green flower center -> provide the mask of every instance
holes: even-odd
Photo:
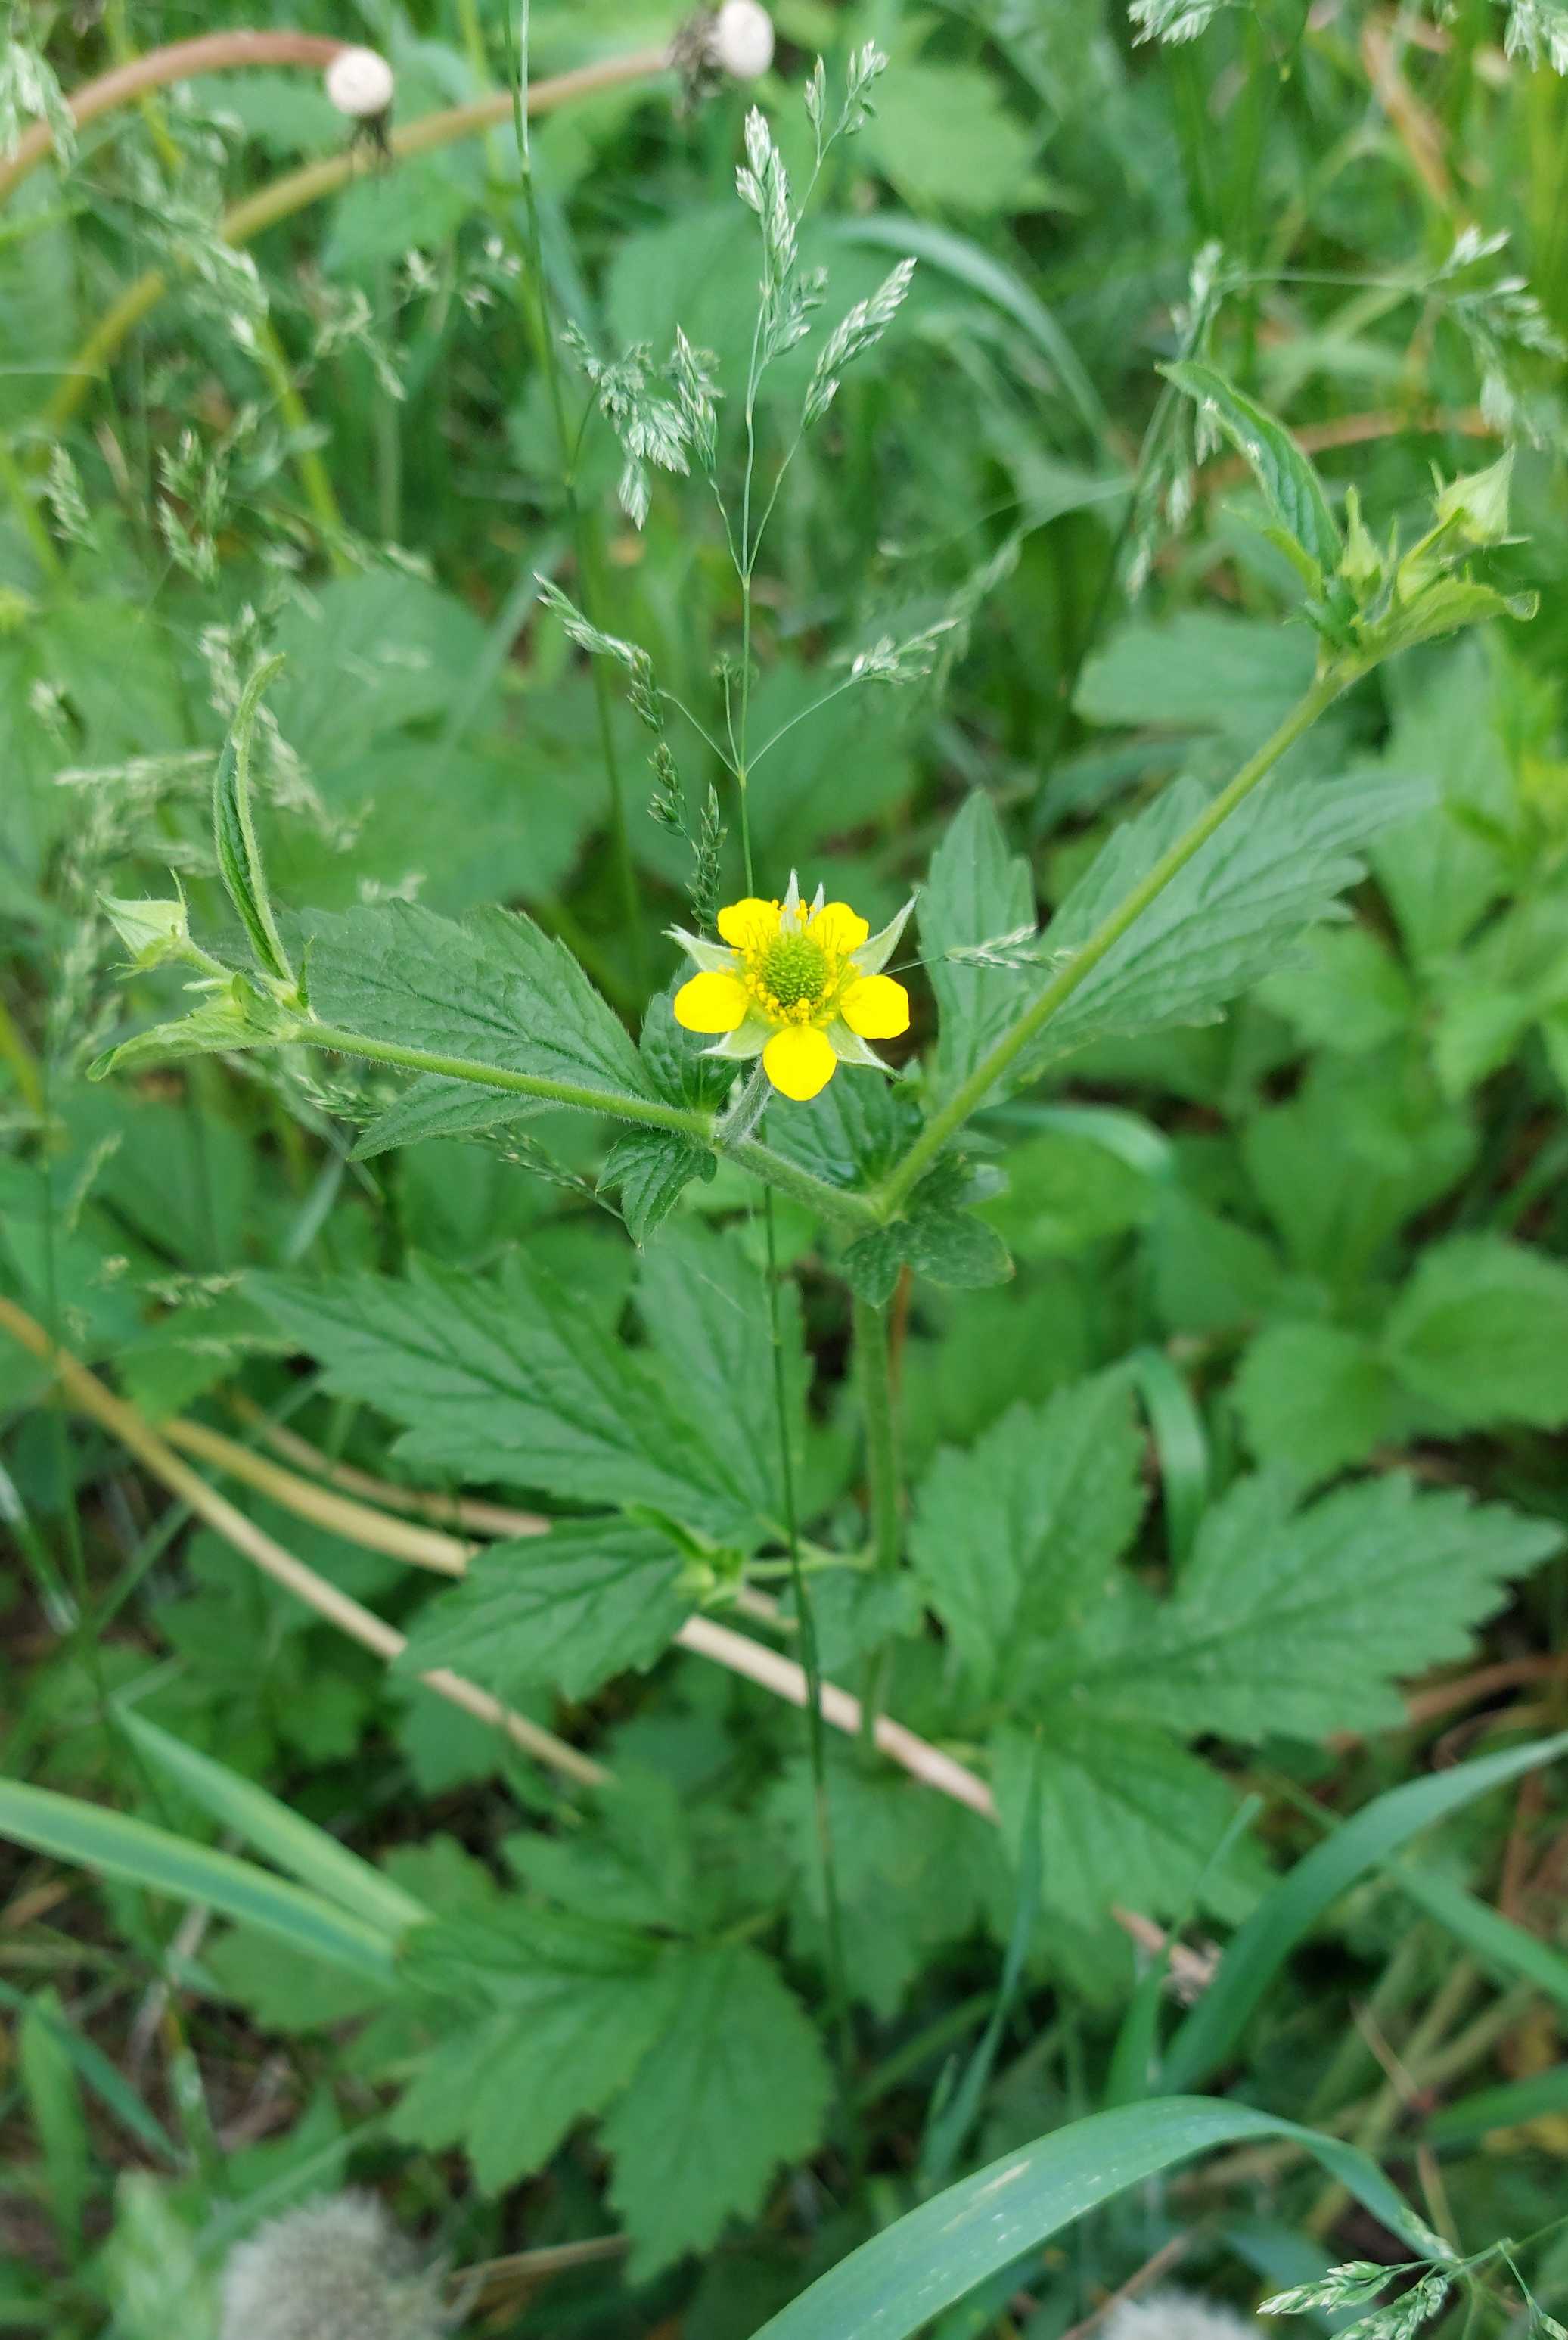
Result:
[[[821,947],[806,935],[784,936],[768,945],[762,956],[760,972],[765,988],[783,1011],[804,1004],[815,1005],[822,996],[830,977],[828,958]]]

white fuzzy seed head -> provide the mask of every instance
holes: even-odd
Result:
[[[766,8],[757,0],[723,0],[710,28],[708,45],[711,64],[737,80],[756,79],[767,71],[773,58],[775,37],[773,25]]]
[[[328,99],[340,113],[355,121],[372,120],[387,113],[394,96],[395,83],[392,66],[379,53],[366,46],[342,48],[325,69],[324,84]]]
[[[416,2272],[415,2255],[374,2195],[352,2191],[320,2199],[270,2221],[230,2254],[223,2273],[223,2317],[220,2340],[440,2340],[452,2327],[442,2305],[440,2270]]]
[[[1200,2295],[1172,2287],[1150,2293],[1144,2297],[1123,2301],[1106,2319],[1101,2328],[1101,2340],[1263,2340],[1258,2326],[1229,2306],[1215,2304]]]

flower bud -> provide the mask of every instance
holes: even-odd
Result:
[[[184,900],[122,899],[103,895],[101,904],[127,951],[134,968],[142,969],[189,960],[194,956],[188,927]]]
[[[1456,524],[1456,532],[1470,544],[1479,546],[1499,543],[1507,536],[1509,492],[1513,454],[1510,450],[1496,463],[1476,473],[1462,476],[1439,491],[1434,513],[1439,525]]]
[[[710,61],[719,69],[738,80],[756,79],[767,71],[773,58],[775,39],[773,25],[766,8],[757,0],[723,0],[708,35],[708,49]]]
[[[392,66],[378,52],[364,46],[349,46],[342,49],[324,70],[325,95],[339,113],[355,121],[374,121],[389,113],[396,84]]]

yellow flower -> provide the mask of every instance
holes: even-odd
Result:
[[[914,906],[912,901],[874,937],[867,922],[842,902],[802,901],[794,872],[784,901],[747,897],[720,910],[716,920],[722,944],[713,944],[675,927],[670,931],[699,969],[674,996],[675,1019],[690,1031],[720,1036],[708,1055],[742,1060],[760,1056],[772,1086],[793,1100],[807,1101],[822,1090],[840,1062],[888,1070],[866,1042],[901,1035],[910,1021],[905,987],[882,973]]]

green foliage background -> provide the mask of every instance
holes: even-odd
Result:
[[[1524,1744],[1561,1725],[1568,1418],[1568,749],[1561,335],[1568,334],[1568,15],[1551,0],[1376,6],[780,0],[771,74],[750,91],[633,80],[395,162],[359,146],[345,185],[239,246],[224,209],[349,139],[310,71],[198,74],[94,124],[11,190],[0,217],[0,2329],[209,2340],[233,2239],[352,2178],[479,2279],[474,2329],[744,2338],[950,2178],[1074,2123],[1208,2087],[1222,2117],[1157,2107],[1144,2182],[1094,2206],[1064,2246],[976,2246],[931,2329],[1057,2340],[1169,2242],[1187,2277],[1238,2302],[1335,2260],[1404,2259],[1375,2178],[1280,2134],[1179,2178],[1168,2163],[1273,2118],[1378,2156],[1444,2240],[1473,2251],[1556,2215],[1567,2108],[1561,1788]],[[890,1079],[856,1069],[716,1141],[721,1073],[673,1023],[666,929],[747,890],[735,788],[713,748],[745,692],[749,853],[765,897],[795,868],[878,927],[915,892],[895,967],[914,1002]],[[762,104],[798,196],[813,177],[803,90],[821,54],[832,105],[873,42],[874,111],[829,150],[801,226],[795,290],[827,271],[813,334],[760,378],[760,477],[792,447],[818,350],[902,259],[908,294],[791,454],[749,594],[732,562],[759,222],[735,200],[747,104]],[[1068,996],[949,1146],[899,1168],[994,1047],[1312,689],[1315,659],[1400,652],[1351,681]],[[515,16],[491,0],[365,5],[346,29],[391,57],[397,128],[498,88],[517,69]],[[250,16],[110,0],[100,13],[15,0],[0,114],[60,120],[56,95],[120,58]],[[945,1795],[868,1742],[811,1730],[711,1630],[806,1665],[935,1749],[970,1784]],[[634,0],[537,0],[535,82],[677,28]],[[1474,567],[1394,589],[1444,489],[1510,454],[1506,525],[1451,515],[1438,552]],[[102,910],[172,892],[221,989],[197,997]],[[134,1409],[142,1444],[49,1403],[51,1364],[15,1337],[18,1310]],[[679,331],[712,356],[720,501],[661,367]],[[256,1530],[372,1627],[356,1641],[253,1565]],[[1473,2298],[1499,2324],[1568,2295],[1568,2250]],[[538,2290],[515,2255],[625,2239]],[[422,1548],[320,1499],[332,1465]],[[202,1469],[243,1514],[239,1540],[158,1458]],[[123,335],[104,328],[147,271],[164,295]],[[302,1046],[298,998],[365,1052]],[[342,34],[342,14],[303,0],[291,25]],[[481,1695],[454,1706],[424,1678],[449,1670]]]

